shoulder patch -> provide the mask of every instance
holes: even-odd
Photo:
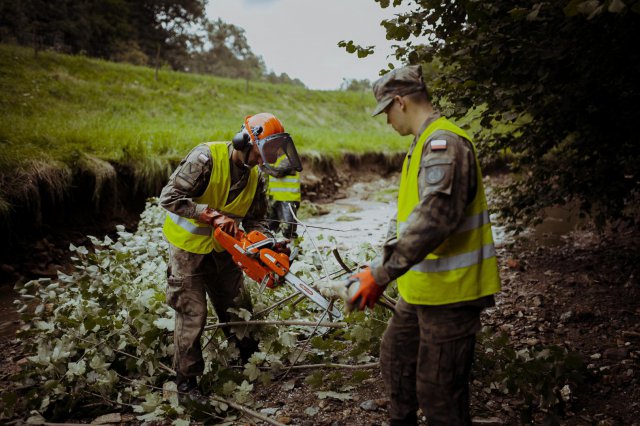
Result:
[[[435,166],[431,166],[426,169],[426,182],[431,185],[436,184],[443,180],[446,174],[447,168],[448,166],[439,165]]]
[[[433,140],[430,144],[432,151],[442,150],[446,150],[447,148],[447,141],[443,139],[438,139],[437,140]]]
[[[198,156],[198,160],[203,163],[206,164],[208,161],[208,159],[206,155],[202,153],[201,152]]]

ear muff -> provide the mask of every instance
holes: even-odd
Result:
[[[249,134],[245,131],[243,126],[240,132],[236,133],[237,134],[233,136],[232,142],[234,149],[238,150],[239,151],[243,151],[251,141],[251,138]]]

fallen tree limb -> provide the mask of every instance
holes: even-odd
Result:
[[[269,424],[276,426],[285,426],[284,424],[272,419],[253,410],[247,407],[231,401],[224,399],[213,397],[209,397],[212,399],[219,402],[224,403],[237,410],[252,417],[256,418]]]
[[[292,369],[297,369],[320,368],[330,368],[353,369],[362,369],[378,367],[380,363],[374,362],[376,363],[360,364],[355,365],[334,363],[320,364],[316,364],[302,365],[292,366]]]
[[[289,369],[309,369],[326,368],[349,369],[361,369],[374,368],[379,366],[379,363],[375,362],[376,363],[360,364],[353,365],[349,364],[330,363],[320,364],[295,365]],[[260,367],[261,369],[270,370],[272,367]]]
[[[221,327],[240,326],[245,325],[252,326],[275,325],[284,325],[303,326],[318,327],[341,328],[346,327],[348,323],[342,322],[322,322],[320,323],[307,321],[289,320],[257,320],[251,321],[236,321],[209,325],[204,328],[205,330],[209,330]]]

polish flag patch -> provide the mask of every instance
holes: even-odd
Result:
[[[446,150],[447,148],[447,141],[445,140],[433,140],[430,145],[432,150],[434,151],[439,150]]]

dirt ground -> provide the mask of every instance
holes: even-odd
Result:
[[[577,231],[557,239],[551,243],[538,239],[519,239],[515,244],[503,245],[498,248],[504,290],[497,296],[497,306],[483,314],[484,325],[505,332],[516,349],[556,345],[578,353],[584,361],[586,371],[583,385],[572,390],[565,404],[560,424],[612,426],[617,425],[640,425],[640,300],[639,296],[640,254],[640,231],[633,229],[619,229],[601,235],[591,231]],[[368,369],[370,377],[349,390],[351,399],[343,400],[330,397],[320,400],[316,390],[304,380],[311,371],[292,371],[284,381],[255,386],[254,397],[263,404],[258,411],[284,424],[307,425],[388,425],[384,388],[377,368]],[[522,402],[484,384],[475,372],[472,382],[472,412],[478,424],[495,424],[512,425],[523,424],[518,415]],[[24,356],[20,344],[9,334],[3,334],[0,343],[0,394],[14,386],[12,375],[19,370],[19,362]],[[352,370],[326,370],[336,384],[349,382]],[[545,424],[544,412],[534,409],[533,424]],[[245,416],[236,424],[256,424],[255,420]],[[7,265],[22,274],[24,265]],[[47,251],[46,244],[40,242],[41,247],[33,250]],[[20,424],[20,419],[14,419],[13,424]]]
[[[555,345],[577,352],[584,360],[587,370],[583,386],[573,390],[560,423],[568,425],[639,425],[640,420],[640,307],[638,275],[640,271],[638,233],[629,230],[602,237],[590,231],[575,232],[550,246],[534,241],[520,241],[513,247],[499,249],[503,290],[497,297],[497,306],[483,314],[484,325],[506,331],[516,349]],[[304,378],[310,372],[298,373],[285,382],[258,388],[256,399],[277,410],[275,416],[291,424],[310,425],[388,425],[386,413],[387,401],[378,369],[370,369],[371,377],[351,391],[354,399],[343,401],[332,399],[318,400],[315,390],[304,383]],[[494,390],[487,392],[487,385],[474,378],[471,385],[472,409],[476,424],[522,425],[518,412],[521,402]],[[535,411],[533,424],[545,424],[545,412]],[[305,410],[313,412],[318,408],[316,416],[312,418]],[[350,373],[342,371],[345,381]]]

